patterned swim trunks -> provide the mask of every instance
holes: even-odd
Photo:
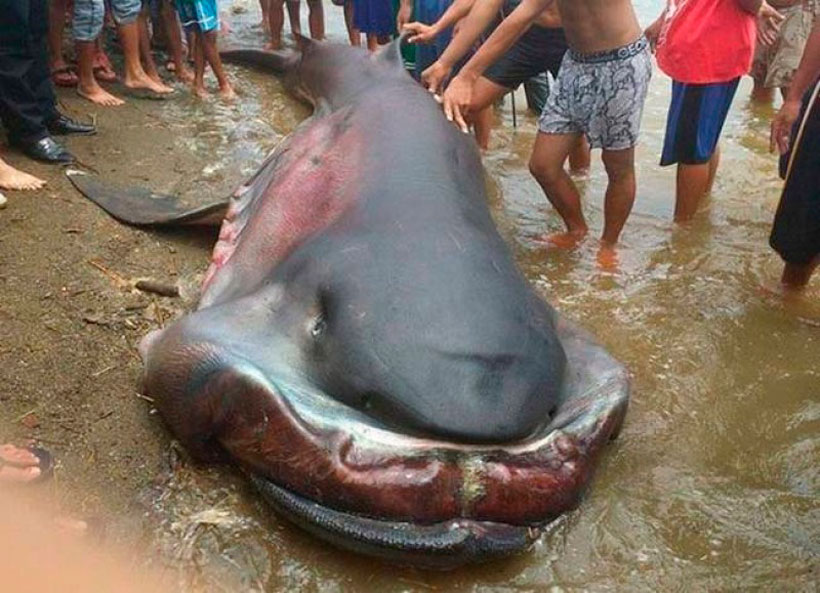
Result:
[[[647,39],[642,37],[635,42],[614,50],[593,54],[580,54],[571,49],[566,52],[557,78],[551,86],[549,98],[539,120],[539,131],[548,134],[586,134],[592,148],[602,148],[606,150],[621,150],[631,148],[637,144],[642,114],[652,71],[651,55]]]
[[[820,0],[807,0],[794,6],[777,9],[785,18],[780,27],[780,31],[776,42],[771,46],[767,46],[761,43],[757,44],[754,61],[750,73],[752,77],[766,88],[781,88],[788,87],[794,74],[800,63],[804,49],[815,20],[820,12]]]

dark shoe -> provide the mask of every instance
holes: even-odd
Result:
[[[74,156],[49,136],[36,141],[16,143],[22,152],[31,158],[48,163],[56,164],[69,163],[75,160]]]
[[[92,125],[80,123],[62,114],[57,114],[55,117],[47,122],[46,126],[49,132],[56,135],[91,135],[96,134],[96,128]]]

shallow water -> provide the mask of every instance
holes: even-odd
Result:
[[[675,171],[658,168],[670,82],[656,70],[645,112],[642,143],[638,152],[639,197],[623,236],[618,271],[602,272],[596,268],[594,239],[572,252],[545,251],[536,238],[562,225],[526,169],[535,130],[535,117],[523,114],[523,93],[518,93],[518,129],[513,129],[509,100],[500,111],[486,165],[495,213],[528,277],[560,312],[591,329],[630,370],[634,378],[632,403],[622,435],[610,448],[582,507],[559,520],[531,552],[513,559],[445,574],[400,569],[335,550],[293,528],[266,511],[241,480],[217,470],[182,470],[150,502],[162,522],[156,536],[171,565],[198,569],[183,581],[228,590],[303,591],[815,591],[820,549],[820,454],[820,286],[816,281],[804,297],[788,302],[760,287],[774,284],[781,265],[766,243],[781,184],[776,177],[776,159],[767,153],[770,108],[748,105],[749,80],[741,85],[723,135],[723,160],[713,195],[701,214],[686,228],[671,225]],[[231,69],[244,96],[236,108],[214,102],[168,103],[163,118],[196,130],[180,135],[179,147],[211,156],[197,183],[176,187],[194,201],[200,192],[225,193],[252,172],[268,150],[306,116],[308,110],[282,94],[281,84],[262,74]],[[580,182],[593,235],[601,228],[604,173],[596,154],[590,177]],[[244,2],[251,11],[232,17],[233,37],[259,44],[255,3]],[[326,4],[331,38],[344,40],[341,9]],[[661,1],[636,2],[644,25],[656,15]]]

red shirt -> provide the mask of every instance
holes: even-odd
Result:
[[[727,82],[748,73],[753,59],[756,35],[756,17],[742,9],[736,0],[669,0],[668,8],[658,41],[656,55],[659,68],[676,81],[686,83],[703,84]]]

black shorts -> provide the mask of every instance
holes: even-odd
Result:
[[[559,28],[546,28],[534,25],[524,33],[508,51],[484,72],[484,76],[494,83],[508,88],[514,89],[534,76],[548,71],[556,78],[564,55],[568,48],[563,29]]]
[[[805,96],[802,111],[792,135],[792,152],[786,155],[782,164],[787,168],[786,181],[775,218],[770,240],[770,244],[788,264],[802,265],[810,263],[820,254],[820,80]]]

